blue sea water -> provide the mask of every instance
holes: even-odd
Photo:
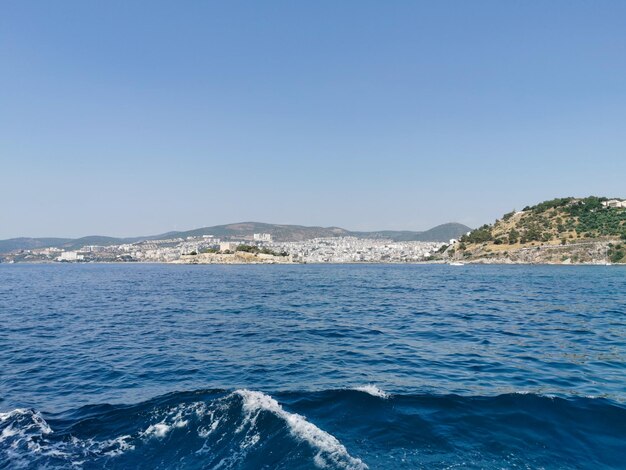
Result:
[[[291,468],[372,469],[419,468],[626,468],[626,268],[618,267],[378,265],[212,266],[120,264],[116,265],[0,265],[0,468],[187,468],[228,469]]]

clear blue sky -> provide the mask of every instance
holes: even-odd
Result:
[[[0,3],[0,238],[23,236],[141,235],[245,220],[345,227],[351,229],[423,229],[452,220],[474,226],[491,221],[504,212],[552,197],[591,194],[626,197],[626,1],[294,1],[274,2],[46,1],[6,0]]]

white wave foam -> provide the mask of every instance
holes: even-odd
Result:
[[[204,402],[195,402],[194,403],[177,405],[165,411],[165,416],[159,409],[151,414],[155,419],[160,419],[158,423],[151,424],[143,431],[139,433],[139,437],[148,438],[154,437],[159,438],[164,437],[175,428],[183,428],[188,426],[190,421],[194,414],[200,418],[207,415],[210,411]]]
[[[389,394],[373,384],[363,385],[364,386],[355,387],[354,390],[366,393],[375,397],[385,399],[389,398]]]
[[[261,411],[268,411],[286,422],[291,434],[295,437],[307,443],[318,452],[313,460],[318,467],[325,468],[331,463],[340,467],[357,470],[368,469],[367,465],[359,459],[351,456],[345,447],[333,436],[309,422],[301,415],[285,411],[272,397],[257,391],[239,390],[233,392],[243,398],[243,410],[245,414],[244,423],[250,423],[254,425]]]
[[[7,460],[14,467],[30,467],[40,463],[38,459],[51,457],[61,459],[74,466],[80,466],[82,462],[99,456],[116,457],[134,450],[138,441],[165,437],[175,429],[187,427],[194,417],[201,418],[214,411],[202,401],[189,404],[182,404],[163,410],[155,410],[152,414],[152,421],[143,431],[139,430],[131,435],[127,434],[105,440],[99,440],[88,438],[82,439],[72,436],[67,440],[56,441],[49,436],[54,432],[39,412],[27,409],[18,409],[0,413],[0,442],[3,446],[0,450],[0,461]],[[219,422],[213,422],[213,415],[211,414],[211,429],[214,430]]]
[[[123,435],[116,438],[107,440],[101,442],[97,442],[90,439],[85,441],[75,440],[75,445],[86,447],[90,449],[102,452],[104,456],[115,457],[124,454],[125,452],[134,450],[135,446],[132,442],[132,436],[128,435]]]
[[[19,422],[24,421],[28,421],[24,424],[28,431],[37,431],[43,434],[49,434],[53,432],[45,420],[38,411],[18,408],[9,412],[0,413],[0,424],[11,419],[15,420]],[[3,434],[4,436],[6,430],[6,437],[12,436],[16,433],[23,432],[25,429],[17,430],[17,431],[13,429],[13,424],[11,423],[8,428],[3,429]]]
[[[151,424],[146,430],[141,433],[142,436],[149,437],[153,436],[159,438],[164,437],[170,430],[172,427],[162,422],[161,423]]]
[[[208,427],[202,426],[198,428],[198,434],[200,437],[205,439],[215,431],[219,425],[221,421],[220,419],[216,419],[214,409],[207,412],[206,416],[208,416],[210,425]]]
[[[211,402],[196,402],[153,410],[151,418],[145,426],[131,433],[104,440],[98,440],[90,438],[82,439],[72,436],[67,439],[54,439],[51,435],[53,431],[41,415],[34,410],[20,409],[0,414],[0,441],[3,445],[0,455],[0,461],[4,459],[16,468],[20,466],[30,467],[47,463],[49,458],[60,459],[74,466],[78,466],[95,458],[102,457],[115,458],[132,451],[151,439],[166,439],[178,428],[191,427],[199,437],[208,440],[197,453],[210,453],[215,442],[209,436],[216,433],[217,443],[230,441],[239,447],[221,461],[216,467],[238,468],[251,450],[255,448],[266,436],[256,424],[261,413],[271,413],[285,423],[291,435],[312,448],[315,466],[361,470],[368,468],[360,459],[350,456],[344,445],[333,436],[307,421],[303,416],[285,411],[274,398],[257,391],[239,390]],[[235,434],[245,432],[243,436],[235,438],[231,426],[234,415],[239,426],[234,430]]]
[[[48,436],[54,432],[39,412],[27,409],[16,409],[9,412],[0,413],[0,424],[1,428],[0,439],[3,448],[0,452],[0,461],[5,460],[11,463],[11,468],[27,468],[31,466],[28,456],[32,454],[36,454],[58,458],[64,458],[68,456],[60,446],[49,446]]]
[[[30,468],[40,463],[37,459],[50,457],[67,461],[71,466],[81,466],[86,456],[103,455],[114,457],[135,449],[131,435],[125,435],[112,439],[101,441],[97,441],[93,439],[80,439],[73,436],[67,441],[54,442],[50,436],[54,432],[39,412],[33,410],[17,409],[12,411],[0,414],[0,425],[3,429],[0,433],[0,440],[5,446],[0,453],[0,460],[5,459],[11,463],[12,467],[19,468],[23,467]]]
[[[42,447],[39,442],[44,440],[45,437],[53,432],[48,424],[38,411],[26,409],[16,409],[8,412],[0,413],[0,425],[2,426],[0,434],[0,443],[6,443],[14,456],[17,456],[18,449],[25,448],[34,452],[42,452]]]

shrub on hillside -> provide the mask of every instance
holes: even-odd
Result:
[[[487,242],[493,240],[493,237],[490,226],[485,224],[481,227],[472,231],[468,234],[462,236],[460,241],[466,243],[482,243]]]

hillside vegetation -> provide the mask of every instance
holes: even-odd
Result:
[[[508,213],[494,223],[480,227],[461,237],[458,243],[448,251],[457,257],[461,254],[464,259],[514,257],[518,262],[522,254],[528,254],[530,249],[542,250],[540,256],[537,252],[531,260],[538,261],[599,262],[607,257],[612,263],[625,262],[626,252],[626,207],[611,207],[607,205],[608,198],[591,196],[586,198],[559,198],[526,207],[521,211]]]

